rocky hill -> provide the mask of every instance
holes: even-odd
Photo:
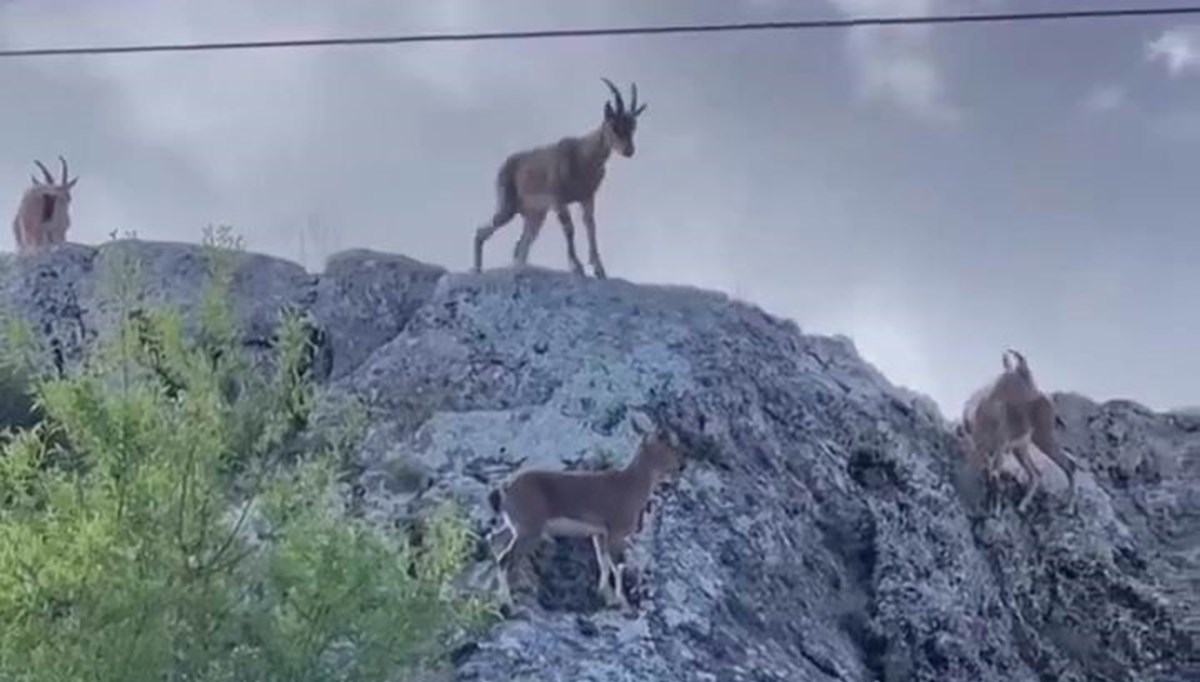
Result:
[[[319,276],[287,261],[248,253],[234,279],[235,304],[252,346],[266,347],[280,306],[306,309],[320,331],[319,374],[329,396],[347,391],[369,399],[373,416],[353,497],[358,509],[382,523],[396,525],[434,500],[453,495],[471,511],[482,532],[492,522],[485,498],[490,488],[519,466],[583,467],[625,461],[636,444],[629,414],[643,405],[682,431],[692,459],[681,480],[664,488],[628,553],[634,616],[601,610],[591,545],[583,541],[546,542],[533,563],[527,609],[456,654],[452,679],[489,681],[900,680],[1141,680],[1149,682],[1200,678],[1200,415],[1155,413],[1125,400],[1099,404],[1073,394],[1055,395],[1066,424],[1063,439],[1085,466],[1076,507],[1063,506],[1061,474],[1042,458],[1046,491],[1021,515],[1010,501],[995,518],[981,519],[949,427],[930,401],[894,385],[860,358],[849,339],[805,334],[795,325],[720,294],[696,289],[580,279],[562,271],[500,269],[479,275],[454,273],[398,255],[353,250],[335,255]],[[137,255],[149,290],[159,300],[194,305],[204,275],[200,248],[181,244],[123,241],[97,248],[67,244],[18,263],[10,258],[0,281],[4,297],[52,344],[51,361],[69,371],[83,347],[103,331],[109,308],[97,287],[102,264],[116,254]],[[488,568],[481,548],[478,574]]]

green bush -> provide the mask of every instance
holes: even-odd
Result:
[[[384,680],[441,658],[458,637],[483,622],[488,606],[452,588],[474,542],[454,509],[444,507],[428,521],[418,548],[344,515],[334,485],[340,461],[357,440],[362,415],[352,411],[333,421],[347,426],[303,440],[315,398],[305,367],[307,337],[302,319],[285,315],[268,372],[253,371],[237,335],[225,294],[238,246],[222,234],[207,239],[213,267],[197,333],[187,340],[177,311],[134,308],[135,263],[118,264],[112,283],[121,322],[79,372],[63,377],[33,374],[32,387],[43,421],[5,436],[0,462],[0,679],[15,682],[83,681]]]

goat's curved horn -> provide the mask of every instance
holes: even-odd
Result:
[[[630,107],[630,114],[637,118],[647,107],[647,103],[638,104],[637,89],[636,83],[631,83],[632,101]]]
[[[52,175],[40,160],[35,160],[35,163],[42,172],[44,176],[46,182],[50,184],[55,184],[55,181]]]
[[[1024,367],[1027,363],[1023,355],[1014,349],[1008,348],[1003,355],[1003,362],[1005,369],[1011,371],[1013,368],[1009,361],[1010,354],[1015,360],[1017,368]]]
[[[67,184],[69,175],[67,162],[62,155],[58,155],[58,159],[60,160],[62,177],[60,183],[61,184]]]
[[[626,111],[624,104],[624,101],[618,89],[609,79],[602,77],[602,81],[607,85],[613,95],[616,106],[617,113],[620,114]]]

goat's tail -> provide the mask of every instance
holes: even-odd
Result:
[[[507,157],[497,172],[495,183],[496,195],[496,201],[495,214],[500,215],[515,215],[517,209],[518,197],[516,181],[516,173],[520,156],[516,153]]]
[[[493,512],[499,514],[502,500],[502,494],[499,488],[495,488],[488,494],[488,500]]]

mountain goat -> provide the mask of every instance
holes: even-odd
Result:
[[[69,179],[67,161],[60,155],[62,177],[58,182],[39,160],[34,160],[44,177],[44,182],[31,174],[32,185],[23,193],[13,224],[14,239],[18,253],[28,253],[50,244],[64,242],[70,223],[69,209],[72,197],[71,192],[79,178]]]
[[[609,604],[614,599],[624,609],[629,605],[623,589],[621,569],[614,565],[613,557],[622,555],[626,537],[640,529],[648,500],[660,480],[683,469],[684,461],[679,435],[669,428],[658,427],[652,432],[641,429],[634,419],[633,428],[642,438],[632,462],[622,469],[595,471],[526,470],[489,494],[489,502],[494,512],[499,513],[503,524],[491,536],[507,531],[512,535],[508,544],[496,558],[503,601],[511,603],[507,572],[540,541],[546,536],[591,537],[600,571],[599,589]],[[609,576],[614,583],[610,593]]]
[[[598,127],[586,135],[564,137],[554,143],[512,153],[504,160],[496,175],[496,207],[491,221],[477,229],[474,242],[474,272],[481,271],[484,244],[495,232],[508,223],[519,213],[524,221],[523,231],[514,248],[514,265],[525,266],[533,242],[537,237],[549,211],[554,210],[564,232],[570,265],[575,274],[584,275],[574,244],[574,227],[569,208],[572,203],[580,204],[589,247],[589,261],[597,278],[604,279],[606,275],[598,250],[594,210],[596,193],[605,175],[606,163],[613,149],[628,159],[635,153],[634,136],[638,118],[646,108],[646,103],[638,105],[637,84],[632,84],[630,105],[627,110],[620,92],[607,78],[601,78],[612,93],[613,101],[605,103],[602,121]]]
[[[1054,430],[1061,422],[1049,397],[1039,390],[1023,355],[1009,348],[1002,356],[1004,371],[989,384],[975,392],[966,402],[957,434],[965,440],[970,454],[981,464],[986,474],[990,499],[998,481],[1000,460],[1010,449],[1029,478],[1028,488],[1017,507],[1018,511],[1024,510],[1041,484],[1041,474],[1033,462],[1029,448],[1033,444],[1059,466],[1068,478],[1070,499],[1074,500],[1076,462],[1060,447]]]

